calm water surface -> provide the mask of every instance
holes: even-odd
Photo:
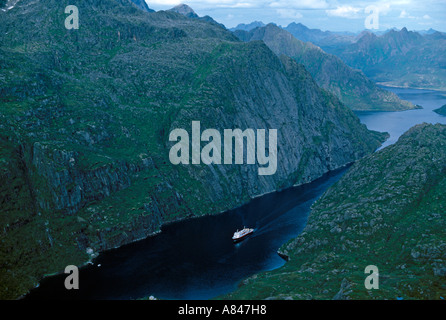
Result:
[[[209,299],[233,291],[240,280],[260,272],[277,268],[286,263],[277,253],[278,248],[287,241],[297,236],[303,229],[307,221],[310,207],[319,196],[342,176],[346,168],[330,173],[309,184],[262,196],[239,208],[220,214],[187,220],[164,226],[158,235],[103,253],[95,260],[93,265],[80,269],[79,290],[66,290],[64,286],[65,274],[45,278],[37,289],[32,290],[26,299],[136,299],[152,295],[164,299]],[[255,232],[247,239],[237,244],[232,243],[233,232],[245,226],[255,228]]]
[[[446,92],[427,90],[384,87],[383,88],[393,92],[403,99],[423,107],[423,109],[412,110],[400,112],[356,112],[362,123],[367,125],[367,129],[390,133],[390,138],[385,142],[381,148],[395,143],[402,134],[415,125],[425,122],[435,124],[437,123],[446,124],[446,117],[438,114],[432,111],[446,104]]]

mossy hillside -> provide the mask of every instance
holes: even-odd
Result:
[[[101,251],[134,241],[159,231],[161,224],[184,218],[220,212],[244,203],[256,195],[315,179],[327,171],[355,160],[375,150],[383,139],[383,134],[369,132],[351,112],[336,99],[318,87],[304,68],[290,59],[278,57],[260,42],[244,44],[218,25],[184,17],[172,12],[145,13],[136,9],[125,0],[79,1],[80,30],[66,30],[64,25],[66,1],[44,0],[38,2],[21,0],[15,8],[1,14],[0,37],[0,56],[3,63],[0,81],[1,157],[6,165],[2,170],[1,209],[1,298],[16,298],[37,284],[43,275],[62,271],[67,264],[82,265]],[[173,166],[169,160],[169,133],[174,127],[189,130],[192,120],[200,120],[203,128],[280,128],[279,165],[277,174],[271,177],[258,177],[256,166]],[[306,145],[315,136],[321,138],[317,145]],[[299,161],[304,152],[308,154],[304,164]]]
[[[244,299],[289,299],[439,299],[445,295],[445,256],[446,244],[444,236],[446,200],[445,196],[446,180],[446,126],[423,124],[413,128],[399,139],[397,143],[359,161],[314,204],[307,226],[299,237],[282,246],[281,250],[291,258],[282,268],[254,276],[242,282],[237,291],[223,298]],[[379,290],[368,290],[363,286],[366,275],[363,270],[369,265],[376,265],[379,269]]]
[[[82,170],[91,170],[123,161],[139,162],[141,153],[162,156],[154,158],[157,166],[167,170],[165,152],[160,151],[165,140],[162,130],[166,127],[164,119],[166,112],[164,100],[173,100],[171,96],[159,93],[159,95],[133,94],[138,88],[121,80],[132,77],[149,81],[155,78],[132,74],[121,74],[112,79],[104,74],[103,67],[117,62],[112,59],[138,48],[130,48],[133,40],[125,39],[125,30],[121,35],[121,43],[113,43],[119,39],[115,20],[112,27],[95,26],[80,28],[78,38],[92,36],[84,33],[94,30],[102,30],[100,36],[91,38],[98,42],[96,50],[82,50],[81,46],[83,42],[75,41],[76,34],[61,30],[64,16],[60,10],[45,10],[47,21],[58,21],[53,24],[40,24],[42,33],[53,38],[48,45],[48,39],[34,37],[32,43],[23,38],[23,44],[14,43],[20,36],[20,30],[8,40],[3,41],[2,52],[6,66],[2,73],[2,110],[4,127],[13,128],[13,132],[3,131],[6,137],[2,141],[2,160],[10,166],[5,172],[9,177],[2,186],[2,225],[5,231],[2,240],[2,255],[3,264],[1,293],[3,297],[17,297],[33,286],[42,275],[62,270],[67,263],[81,264],[90,258],[75,239],[86,238],[91,242],[98,241],[99,230],[107,230],[109,240],[126,230],[131,235],[131,227],[140,216],[152,214],[143,208],[145,204],[150,208],[151,194],[156,194],[159,202],[167,205],[171,196],[165,189],[165,176],[157,170],[146,172],[140,177],[135,177],[131,187],[102,203],[100,199],[89,208],[83,209],[75,216],[68,216],[51,208],[39,208],[29,191],[38,188],[40,197],[52,202],[45,179],[35,171],[32,178],[24,166],[26,162],[20,154],[20,144],[33,145],[33,141],[43,142],[49,149],[74,150],[78,153],[77,166]],[[195,205],[189,209],[167,210],[166,220],[187,216],[192,212],[199,216],[204,210],[196,201],[188,201]],[[194,192],[182,192],[186,197],[205,192],[200,184],[185,183],[183,179],[174,180]],[[162,39],[166,33],[162,32],[160,38],[144,46],[145,56],[154,48],[162,49]],[[54,52],[55,64],[34,63],[35,59]],[[85,70],[100,68],[95,75],[85,74]],[[136,73],[138,69],[126,66],[123,70]],[[154,65],[150,73],[155,73],[158,66]],[[159,82],[169,78],[160,75]],[[159,88],[167,87],[165,83],[160,83]],[[9,142],[11,136],[20,137]],[[84,19],[84,24],[95,20]],[[171,47],[164,50],[171,52],[175,50]],[[102,136],[101,143],[94,138]],[[55,44],[58,50],[50,50]],[[152,31],[151,36],[159,37]],[[183,96],[178,92],[179,101]]]

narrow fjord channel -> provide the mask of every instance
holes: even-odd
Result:
[[[254,199],[244,206],[224,213],[181,221],[163,226],[161,233],[122,247],[102,253],[94,260],[94,264],[81,268],[79,278],[79,290],[66,290],[64,284],[65,274],[48,277],[42,280],[40,286],[29,293],[25,299],[135,299],[152,296],[163,299],[209,299],[233,291],[241,280],[254,274],[282,266],[285,262],[277,253],[278,248],[287,241],[297,236],[303,229],[306,224],[311,205],[334,183],[343,175],[347,168],[343,168],[329,173],[312,183],[265,195]],[[244,226],[254,228],[254,233],[242,242],[235,244],[231,241],[233,233]]]

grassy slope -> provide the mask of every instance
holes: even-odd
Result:
[[[295,299],[331,299],[335,297],[342,299],[395,299],[400,296],[406,299],[439,299],[446,296],[446,240],[444,233],[446,225],[446,126],[419,125],[408,132],[395,144],[357,162],[336,185],[330,188],[314,206],[307,226],[301,235],[282,247],[282,251],[290,256],[290,260],[282,268],[257,275],[242,282],[238,290],[223,298],[242,299],[288,298]],[[375,265],[380,269],[380,290],[366,290],[364,286],[365,275],[364,270],[367,265]]]
[[[144,94],[135,97],[135,82],[124,83],[119,79],[133,77],[142,81],[158,81],[150,86],[153,90],[171,85],[176,79],[145,79],[132,65],[132,60],[122,61],[128,51],[133,51],[136,56],[141,51],[127,32],[146,36],[146,43],[151,43],[167,61],[172,46],[163,50],[163,40],[175,38],[177,30],[168,25],[164,28],[144,30],[147,26],[140,22],[145,18],[137,10],[127,9],[135,17],[131,24],[135,30],[125,30],[128,12],[117,13],[123,8],[117,5],[108,7],[109,1],[104,4],[104,10],[115,10],[109,26],[93,25],[104,21],[104,17],[86,18],[85,4],[79,4],[80,11],[84,13],[83,27],[77,33],[68,33],[61,28],[65,15],[56,9],[29,15],[25,21],[42,27],[32,40],[22,37],[30,34],[20,29],[27,24],[17,24],[2,43],[0,54],[5,62],[2,71],[0,158],[2,164],[0,196],[1,209],[0,222],[2,228],[0,252],[1,263],[0,282],[0,295],[4,298],[16,298],[38,282],[41,275],[63,270],[67,263],[80,265],[90,258],[77,241],[78,237],[96,239],[107,236],[109,242],[113,242],[114,233],[120,234],[139,221],[140,217],[151,214],[143,207],[153,201],[149,194],[154,194],[168,206],[170,198],[175,198],[175,192],[166,186],[164,176],[170,174],[179,178],[171,182],[191,198],[207,193],[202,185],[185,182],[186,171],[175,173],[176,168],[162,166],[168,160],[160,148],[160,133],[165,125],[166,113],[171,111],[158,107],[167,99],[173,100],[177,97],[148,99]],[[31,145],[37,140],[52,149],[73,150],[79,155],[77,166],[85,172],[124,161],[138,164],[142,158],[152,156],[156,167],[133,177],[131,187],[117,193],[113,199],[98,200],[89,208],[84,208],[74,217],[54,208],[40,208],[35,195],[51,203],[51,197],[46,180],[32,166],[28,167],[30,161],[22,146]],[[175,209],[168,211],[173,215],[186,216],[193,212],[197,215],[203,214],[203,207],[188,207],[181,203]],[[106,73],[110,72],[117,57],[124,66],[112,80]],[[103,135],[103,143],[86,143],[81,137],[84,131],[94,138]],[[77,36],[87,39],[80,44],[90,48],[78,47]],[[160,66],[147,66],[149,74]],[[214,211],[219,204],[209,204],[208,208]],[[122,33],[119,43],[117,31],[121,27]],[[179,71],[171,69],[163,72],[170,74]],[[52,9],[64,5],[53,3]],[[101,30],[100,34],[91,34],[95,30]],[[84,70],[95,70],[88,75]],[[108,230],[104,235],[99,230]],[[175,219],[172,215],[164,219]]]
[[[65,30],[63,9],[70,1],[48,0],[39,1],[23,0],[15,8],[6,13],[0,12],[0,59],[3,63],[0,78],[0,161],[2,165],[0,195],[0,297],[16,298],[37,284],[42,275],[60,271],[68,264],[80,265],[90,258],[85,249],[88,245],[96,251],[131,241],[148,234],[134,232],[143,225],[148,224],[147,232],[158,230],[150,228],[150,220],[157,209],[163,221],[217,212],[234,207],[250,199],[245,187],[239,184],[240,170],[234,170],[220,178],[222,189],[218,199],[213,198],[206,179],[210,174],[207,166],[190,168],[168,165],[167,136],[172,126],[188,128],[191,120],[199,115],[203,126],[218,128],[222,119],[228,124],[241,107],[233,101],[237,88],[261,92],[247,98],[259,105],[273,93],[265,89],[278,88],[281,80],[295,96],[289,102],[279,89],[273,102],[286,101],[302,114],[300,126],[313,125],[312,133],[324,142],[342,134],[350,144],[350,152],[358,157],[374,150],[382,139],[382,135],[368,132],[351,111],[315,85],[310,75],[294,62],[279,59],[263,44],[244,44],[220,27],[202,21],[192,20],[170,12],[146,13],[129,6],[127,0],[91,0],[78,3],[81,16],[81,28],[76,31]],[[79,210],[70,213],[55,204],[58,199],[72,199],[79,184],[63,181],[87,173],[99,174],[96,170],[109,170],[103,177],[117,175],[122,166],[140,166],[145,159],[154,165],[128,175],[129,182],[124,188],[119,180],[110,193],[112,197],[100,193],[79,203]],[[306,161],[286,178],[279,187],[308,177],[316,146],[305,148]],[[53,175],[46,175],[34,165],[33,147],[36,142],[45,147],[45,156],[39,165]],[[318,109],[326,107],[323,122],[314,115],[315,105],[308,104],[307,96],[316,101]],[[60,154],[67,154],[74,159],[74,168],[61,160]],[[287,124],[299,139],[301,133],[290,120]]]

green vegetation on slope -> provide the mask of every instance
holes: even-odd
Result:
[[[145,237],[158,231],[162,223],[184,218],[220,212],[237,206],[260,194],[313,180],[327,172],[373,152],[383,140],[384,134],[368,131],[358,118],[335,97],[318,87],[308,72],[293,60],[276,56],[263,42],[244,43],[219,25],[198,19],[190,19],[173,12],[148,13],[138,9],[127,0],[93,0],[79,2],[80,30],[67,30],[64,25],[66,0],[21,0],[14,9],[0,13],[0,60],[2,64],[0,79],[0,160],[2,164],[0,198],[1,207],[0,224],[0,298],[17,298],[38,283],[43,275],[63,271],[65,265],[85,263],[99,252]],[[174,166],[169,161],[169,133],[175,128],[189,129],[192,120],[200,120],[203,129],[248,128],[278,128],[278,169],[276,175],[259,177],[256,165],[192,166]]]
[[[238,299],[393,299],[439,299],[446,296],[446,240],[444,231],[446,227],[446,126],[422,124],[410,129],[397,143],[359,161],[313,205],[308,224],[300,236],[284,245],[280,250],[290,257],[289,262],[279,269],[254,276],[244,281],[236,291],[225,298]],[[367,274],[363,272],[368,264],[379,267],[379,289],[366,290],[364,283]]]

